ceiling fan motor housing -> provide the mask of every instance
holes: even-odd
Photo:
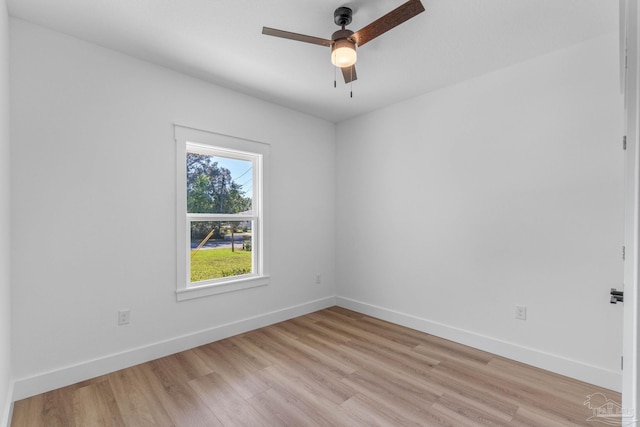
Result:
[[[351,37],[354,33],[353,31],[345,29],[344,29],[336,31],[332,35],[331,40],[336,41],[342,39],[347,39],[353,42],[354,41],[352,37]]]

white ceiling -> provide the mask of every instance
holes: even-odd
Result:
[[[338,88],[333,87],[334,69],[330,62],[329,48],[262,35],[263,25],[328,39],[337,28],[333,21],[334,8],[345,5],[354,9],[354,21],[348,28],[356,31],[403,3],[405,0],[54,0],[8,0],[9,14],[14,16],[123,52],[250,95],[336,122],[546,53],[617,30],[618,20],[618,0],[422,0],[426,11],[358,49],[358,79],[353,85],[353,98],[349,97],[350,85],[345,85],[338,69]]]

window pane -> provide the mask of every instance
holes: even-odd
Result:
[[[252,221],[192,221],[191,226],[190,236],[191,248],[190,260],[191,282],[196,282],[253,273],[252,256]]]
[[[248,160],[203,154],[192,152],[187,152],[187,213],[251,213],[252,207],[253,177],[253,163]]]

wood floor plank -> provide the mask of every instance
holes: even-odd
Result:
[[[475,408],[492,417],[504,421],[510,421],[517,411],[517,407],[512,406],[488,404],[485,399],[472,398],[462,394],[456,393],[447,393],[440,398],[439,402],[445,400],[453,402],[459,407],[464,407]]]
[[[163,427],[173,427],[174,423],[166,412],[160,401],[155,394],[149,392],[150,385],[143,375],[139,366],[134,367],[115,372],[109,375],[109,383],[111,387],[121,414],[125,424],[131,426],[150,427],[154,426]]]
[[[589,395],[598,392],[620,403],[620,394],[440,338],[338,307],[333,307],[269,326],[16,402],[11,427],[160,426],[419,426],[537,426],[541,427],[591,425],[587,420],[593,413],[583,404]]]
[[[423,338],[424,342],[423,345],[427,345],[433,348],[439,349],[444,353],[454,354],[458,357],[462,357],[462,358],[475,361],[482,364],[486,364],[494,358],[497,357],[495,355],[478,349],[428,334],[424,334]]]
[[[291,319],[285,322],[282,322],[275,325],[278,329],[285,331],[290,334],[296,339],[300,339],[309,334],[308,324],[312,324],[316,322],[310,321],[306,323],[300,318],[295,319]]]
[[[258,376],[254,375],[255,371],[252,366],[248,367],[243,363],[243,359],[232,353],[228,353],[225,348],[217,345],[208,345],[199,347],[192,350],[197,354],[211,367],[212,371],[217,373],[241,395],[245,398],[249,398],[256,394],[263,392],[268,388],[268,384],[264,383]]]
[[[403,327],[397,327],[391,323],[367,317],[363,317],[357,324],[359,328],[370,333],[409,348],[413,348],[424,343],[424,336],[417,335],[410,329]]]
[[[326,341],[323,341],[326,349],[330,351],[346,363],[352,363],[356,369],[356,373],[371,373],[392,382],[398,382],[419,388],[425,388],[431,392],[441,394],[443,390],[434,383],[430,383],[424,378],[424,374],[419,376],[414,375],[399,367],[392,364],[384,363],[379,359],[366,352],[362,352],[350,345],[352,343],[342,344],[337,344]],[[425,369],[431,368],[426,365]],[[313,335],[309,338],[315,338]]]
[[[409,409],[416,412],[420,412],[426,408],[430,407],[441,396],[425,388],[418,388],[395,378],[387,377],[372,373],[363,371],[351,375],[342,381],[361,395],[383,400],[387,402],[398,401],[395,405],[400,405],[405,409]]]
[[[175,425],[179,426],[185,425],[192,426],[223,426],[209,408],[186,383],[180,381],[173,376],[171,365],[167,363],[162,364],[157,361],[153,361],[139,366],[149,384],[149,392],[154,394],[159,400],[161,404]]]
[[[413,375],[425,377],[431,369],[441,363],[437,360],[414,352],[408,351],[403,348],[392,348],[382,344],[378,344],[365,341],[353,341],[343,346],[352,348],[363,354],[367,354],[374,357],[381,362],[395,367],[396,368]]]
[[[395,427],[400,426],[419,426],[425,424],[412,421],[401,415],[391,412],[376,401],[366,396],[360,394],[356,394],[341,405],[344,409],[350,412],[355,420],[355,425]]]
[[[438,359],[421,354],[415,351],[413,345],[404,345],[392,339],[392,335],[371,332],[360,328],[359,323],[356,325],[350,325],[332,324],[333,327],[350,335],[350,339],[347,345],[365,347],[369,351],[374,351],[381,357],[387,358],[389,363],[400,364],[404,365],[410,369],[414,366],[421,370],[425,366],[434,366],[439,363]]]
[[[492,413],[496,412],[508,414],[513,414],[518,410],[518,405],[514,403],[506,397],[490,392],[485,389],[474,384],[469,383],[450,376],[446,376],[432,370],[429,376],[429,381],[441,388],[443,394],[454,395],[462,399],[467,399],[474,402],[475,405],[479,405],[487,408],[487,412]]]
[[[588,426],[599,425],[587,422],[587,416],[584,420],[580,420],[577,422],[572,422],[564,417],[555,415],[536,408],[530,408],[522,405],[518,410],[511,423],[511,425],[521,427],[542,427],[560,427],[583,426]]]
[[[302,336],[290,341],[287,344],[304,354],[316,363],[328,369],[337,373],[342,376],[347,375],[354,372],[354,368],[351,366],[343,363],[338,359],[329,354],[323,352],[304,341],[305,336]],[[274,327],[269,329],[275,332],[279,331],[279,324]]]
[[[45,404],[45,394],[41,394],[27,399],[25,399],[15,402],[14,407],[11,427],[28,426],[38,427],[47,425],[44,420],[45,416],[43,415]],[[66,416],[62,419],[58,416],[55,415],[50,418],[51,421],[50,426],[60,427],[64,426],[63,420],[68,418]]]
[[[502,376],[476,366],[472,367],[463,363],[443,362],[433,369],[433,374],[443,373],[447,376],[459,379],[470,387],[475,387],[493,395],[500,396],[510,402],[519,406],[525,405],[534,408],[545,408],[545,412],[563,416],[570,423],[579,423],[588,417],[588,412],[582,404],[584,399],[572,400],[552,395],[549,389],[539,389],[528,385],[516,376]]]
[[[249,372],[255,372],[265,368],[271,365],[268,359],[260,357],[257,353],[252,351],[244,345],[243,341],[237,337],[233,337],[220,341],[220,346],[224,347],[225,351],[230,354],[234,361],[240,362],[245,370]]]
[[[311,332],[306,336],[314,335],[325,339],[332,342],[338,342],[343,343],[350,342],[351,338],[324,325],[322,321],[316,321],[309,324],[308,327]]]
[[[464,414],[460,413],[449,407],[443,405],[435,404],[431,409],[431,414],[440,418],[441,422],[446,422],[448,425],[458,427],[468,427],[491,426],[503,426],[509,424],[503,424],[491,422],[484,423],[479,420],[475,420],[471,419]]]
[[[178,378],[181,382],[186,381],[206,375],[212,372],[210,365],[195,352],[194,349],[189,350],[174,354],[159,360],[163,360],[172,365],[172,370],[174,378]]]
[[[275,420],[274,424],[281,426],[346,426],[350,425],[347,419],[338,417],[337,407],[333,407],[325,409],[317,407],[304,397],[296,394],[285,388],[277,386],[270,389],[250,399],[250,401],[258,410],[264,414],[267,419]]]
[[[263,416],[217,373],[212,373],[190,381],[189,384],[216,416],[220,420],[223,425],[228,425],[254,427],[271,426],[272,424]]]
[[[438,411],[449,414],[453,418],[457,420],[460,424],[507,426],[512,420],[512,414],[504,413],[493,410],[493,408],[479,404],[469,399],[465,399],[461,395],[446,394],[441,397],[432,405],[432,409]]]
[[[377,385],[372,376],[365,377],[357,374],[354,374],[344,381],[358,391],[359,397],[368,401],[371,408],[377,408],[382,410],[398,425],[418,425],[439,426],[444,425],[449,426],[455,426],[444,418],[437,415],[431,409],[431,403],[420,399],[412,399],[406,392],[399,394],[394,394],[394,388],[386,385],[381,387]]]
[[[68,396],[77,388],[69,387],[59,390],[55,390],[44,394],[42,413],[42,416],[39,421],[45,426],[69,426],[73,427],[76,425],[73,416],[73,407],[72,400]],[[38,425],[38,421],[30,425],[34,426]]]
[[[312,375],[319,377],[326,377],[338,380],[344,376],[344,372],[335,366],[322,364],[320,359],[310,357],[310,353],[303,350],[301,347],[293,345],[273,330],[269,328],[265,328],[250,335],[250,337],[256,345],[265,350],[278,360],[286,360],[287,365],[307,372]]]
[[[271,388],[249,399],[248,402],[253,405],[256,410],[262,414],[264,418],[274,425],[281,426],[299,426],[310,425],[309,420],[302,407],[297,406],[294,402],[288,401],[286,397],[281,396],[278,390]]]
[[[587,396],[596,392],[602,392],[606,394],[608,390],[561,375],[547,371],[542,370],[519,362],[500,357],[494,357],[487,365],[488,368],[492,368],[491,372],[497,375],[502,376],[517,378],[523,381],[530,387],[543,390],[547,393],[562,398],[568,398],[578,400],[585,400]]]
[[[355,392],[353,389],[339,381],[335,382],[329,381],[323,378],[315,376],[303,371],[290,369],[280,366],[271,366],[260,372],[260,375],[273,385],[274,383],[282,387],[286,387],[296,383],[297,388],[303,388],[305,393],[309,393],[338,405],[353,396]]]
[[[484,352],[480,353],[470,351],[465,345],[458,349],[452,348],[448,345],[442,345],[442,342],[438,340],[427,344],[420,344],[413,349],[414,351],[434,359],[442,361],[450,361],[457,362],[462,360],[466,360],[481,365],[486,365],[491,359],[491,357],[485,355]]]
[[[344,411],[340,404],[344,402],[344,396],[352,396],[356,392],[349,388],[347,393],[337,395],[330,392],[317,384],[313,378],[306,377],[302,374],[290,372],[281,367],[272,366],[264,370],[263,374],[270,377],[273,384],[273,389],[278,390],[280,395],[285,397],[290,400],[294,399],[298,405],[305,406],[305,413],[309,414],[313,414],[312,418],[317,420],[321,423],[327,422],[331,426],[351,424],[351,415]],[[348,387],[342,385],[343,390]]]
[[[73,392],[72,400],[75,425],[80,426],[125,426],[112,394],[110,388],[101,386],[101,383],[96,383],[81,388]]]
[[[328,308],[327,307],[326,312],[335,313],[337,313],[350,318],[354,319],[358,321],[362,320],[366,315],[341,307],[337,306],[333,306],[333,307]]]

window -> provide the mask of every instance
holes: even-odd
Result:
[[[268,267],[265,246],[267,232],[265,204],[268,198],[266,182],[269,145],[262,143],[179,126],[175,126],[177,170],[177,299],[181,300],[239,290],[268,284]]]

